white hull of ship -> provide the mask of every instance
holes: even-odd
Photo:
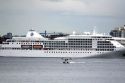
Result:
[[[120,56],[124,54],[125,54],[125,49],[121,49],[123,50],[108,52],[110,51],[104,51],[106,52],[102,51],[96,51],[92,50],[94,51],[89,51],[75,50],[62,50],[64,51],[60,50],[0,50],[0,56],[9,57],[102,57],[104,56],[109,57],[113,57]]]

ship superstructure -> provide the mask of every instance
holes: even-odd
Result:
[[[64,37],[60,37],[53,39],[45,38],[40,35],[40,34],[33,30],[29,30],[26,36],[27,37],[14,37],[11,39],[6,40],[6,42],[3,42],[0,46],[0,56],[6,56],[23,57],[90,57],[99,56],[103,56],[107,55],[108,56],[123,55],[125,51],[125,47],[115,40],[110,36],[98,34],[76,34],[75,32],[71,35],[66,36]]]

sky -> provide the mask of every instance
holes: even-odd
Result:
[[[100,33],[107,33],[109,32],[116,27],[119,27],[125,25],[125,10],[124,6],[125,4],[125,0],[0,0],[0,35],[6,34],[8,32],[12,32],[13,34],[20,35],[20,34],[25,35],[26,33],[29,29],[33,29],[37,31],[38,32],[44,32],[45,30],[48,32],[57,32],[72,33],[73,31],[80,32],[85,32],[92,31],[95,26],[96,26],[96,31]]]

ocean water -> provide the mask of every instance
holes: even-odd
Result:
[[[125,83],[125,59],[116,59],[118,58],[112,59],[93,58],[86,58],[76,59],[72,59],[70,64],[65,64],[61,63],[64,61],[60,58],[24,58],[4,57],[0,57],[0,83]]]

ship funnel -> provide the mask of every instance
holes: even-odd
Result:
[[[42,39],[40,38],[44,39],[46,39],[39,34],[39,33],[34,30],[29,30],[27,33],[26,37],[29,38],[37,38]]]

